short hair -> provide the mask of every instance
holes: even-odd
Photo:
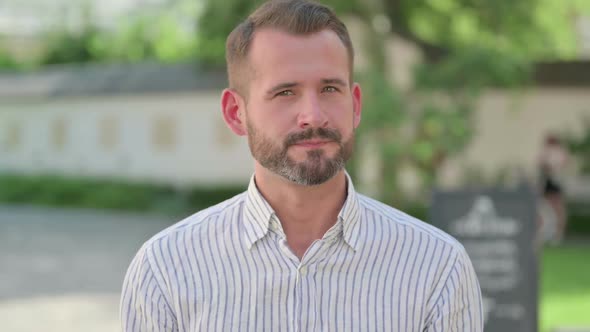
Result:
[[[349,61],[350,79],[352,79],[354,56],[354,49],[347,28],[331,9],[318,3],[307,0],[270,0],[263,4],[257,9],[244,21],[237,26],[229,35],[226,42],[226,58],[229,87],[245,95],[247,90],[247,75],[249,50],[254,34],[257,29],[268,27],[277,29],[296,35],[307,35],[319,32],[327,29],[335,32],[347,50]]]

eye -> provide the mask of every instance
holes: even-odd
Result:
[[[280,92],[279,92],[274,96],[291,96],[295,94],[290,90],[285,90]]]
[[[339,90],[339,89],[333,86],[327,86],[323,88],[323,92],[331,92],[329,93],[338,92]]]

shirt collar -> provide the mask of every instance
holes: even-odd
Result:
[[[358,250],[359,234],[359,228],[361,225],[360,221],[361,217],[361,209],[358,195],[355,190],[351,179],[347,172],[346,174],[345,172],[347,181],[347,197],[341,210],[338,217],[339,218],[338,222],[342,222],[342,235],[347,244],[355,250]]]
[[[268,233],[272,219],[275,217],[275,213],[271,206],[264,198],[256,186],[254,174],[250,180],[247,192],[243,215],[245,234],[245,238],[248,249],[251,249],[254,244]],[[346,243],[355,250],[358,248],[360,219],[361,213],[358,195],[355,190],[349,175],[345,172],[347,183],[347,197],[339,214],[336,226]]]
[[[254,243],[266,235],[269,229],[270,220],[274,216],[275,212],[270,205],[264,198],[257,188],[254,175],[250,178],[250,181],[247,192],[243,215],[246,244],[250,250]]]

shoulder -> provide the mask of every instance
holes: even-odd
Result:
[[[187,236],[200,238],[206,236],[211,227],[227,227],[238,220],[237,216],[241,210],[245,201],[246,193],[241,193],[227,200],[196,213],[182,220],[159,232],[147,241],[146,241],[139,251],[149,253],[170,243],[174,243]]]
[[[432,241],[435,241],[450,250],[456,255],[461,255],[465,250],[461,244],[453,237],[442,230],[434,226],[416,218],[400,210],[376,200],[363,195],[358,195],[361,209],[363,214],[367,220],[371,219],[373,224],[378,223],[383,223],[380,228],[391,236],[395,233],[403,233],[406,240],[421,238],[425,238]]]

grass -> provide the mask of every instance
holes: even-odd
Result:
[[[585,246],[569,246],[545,248],[543,252],[543,259],[541,265],[540,296],[539,314],[540,322],[540,331],[545,332],[550,332],[559,327],[590,327],[590,244]]]

